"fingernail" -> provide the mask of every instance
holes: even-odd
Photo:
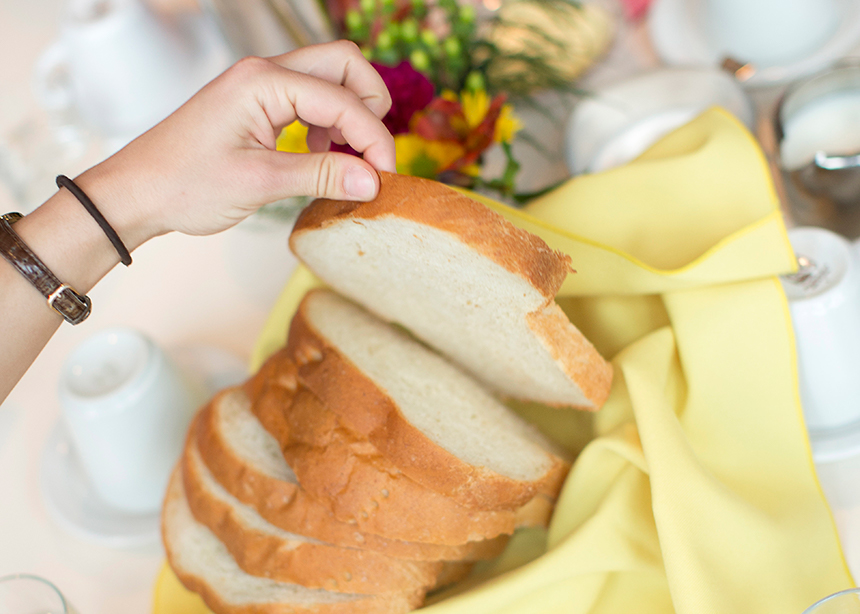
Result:
[[[348,197],[360,200],[368,200],[374,197],[376,189],[375,183],[370,173],[364,168],[357,166],[353,166],[347,172],[344,178],[343,187]]]

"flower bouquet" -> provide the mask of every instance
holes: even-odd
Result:
[[[517,175],[520,168],[512,145],[524,129],[512,103],[534,103],[533,95],[544,90],[576,92],[576,79],[607,47],[613,31],[610,14],[590,4],[580,4],[567,0],[484,0],[480,4],[464,0],[329,0],[324,6],[337,36],[354,41],[382,76],[392,96],[393,106],[383,121],[395,138],[398,172],[427,178],[472,190],[487,191],[510,203],[522,202],[526,196],[517,192]],[[308,129],[297,122],[285,128],[278,141],[279,150],[308,151],[304,140]],[[491,150],[504,161],[490,169],[485,162]],[[356,153],[347,146],[333,144],[333,150]]]

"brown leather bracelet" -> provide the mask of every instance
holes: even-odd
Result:
[[[81,323],[91,314],[91,300],[85,295],[80,295],[70,286],[61,282],[29,248],[13,230],[12,225],[22,217],[19,213],[0,214],[0,254],[30,282],[47,300],[49,306],[62,316],[66,321],[74,325]]]

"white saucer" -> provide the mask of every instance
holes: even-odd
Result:
[[[827,430],[809,431],[809,438],[815,463],[835,463],[860,456],[860,421],[842,427]]]
[[[51,515],[65,530],[87,541],[94,541],[109,547],[128,548],[156,543],[159,538],[159,510],[146,514],[130,514],[112,508],[98,498],[90,482],[81,467],[62,422],[58,422],[50,434],[42,455],[40,478],[40,486],[44,502]]]
[[[655,50],[662,60],[669,65],[702,65],[719,67],[724,59],[713,49],[709,47],[702,23],[701,0],[658,0],[650,9],[648,24],[651,40]],[[818,71],[851,53],[860,43],[860,3],[855,0],[836,0],[842,11],[837,30],[831,38],[815,52],[796,62],[786,65],[759,68],[743,85],[752,87],[761,87],[783,84]]]
[[[40,472],[40,491],[49,513],[62,528],[82,539],[113,548],[133,548],[157,543],[160,537],[160,510],[142,514],[128,513],[110,506],[100,499],[82,468],[61,419],[53,427],[42,454]],[[218,390],[238,383],[247,378],[247,368],[244,362],[232,354],[214,347],[194,345],[174,349],[168,354],[192,382],[208,399]]]

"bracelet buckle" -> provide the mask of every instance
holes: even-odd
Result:
[[[91,302],[88,296],[82,296],[72,287],[62,282],[47,298],[47,304],[67,321],[74,325],[81,323],[88,317],[91,311]],[[58,299],[60,302],[60,306],[54,304]],[[73,309],[69,309],[69,305],[75,306]]]
[[[70,286],[60,281],[30,249],[15,232],[12,225],[23,217],[18,213],[0,214],[0,256],[11,264],[22,276],[26,278],[47,301],[48,306],[58,313],[68,322],[74,325],[83,322],[91,313],[91,301],[87,295],[81,295]]]

